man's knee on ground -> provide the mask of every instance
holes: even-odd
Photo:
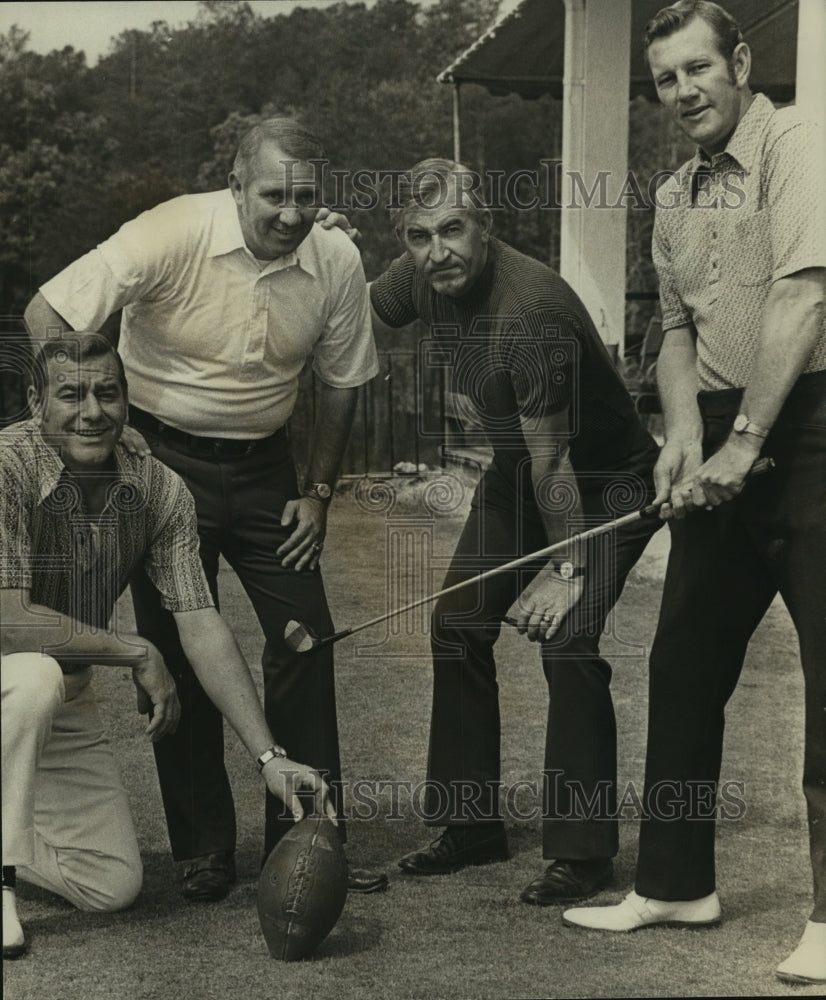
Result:
[[[73,901],[79,909],[92,912],[115,912],[126,909],[133,904],[141,889],[143,878],[143,870],[140,858],[114,858],[97,855],[92,870],[88,870],[88,857],[83,882],[75,881],[74,886],[76,897]]]
[[[64,703],[64,679],[62,670],[55,659],[38,653],[16,653],[3,656],[1,662],[4,725],[10,712],[24,716],[29,721],[45,715],[50,716]]]

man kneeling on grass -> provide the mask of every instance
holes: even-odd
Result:
[[[97,334],[79,333],[46,342],[35,359],[28,401],[34,418],[0,431],[0,642],[2,681],[2,791],[3,957],[14,958],[26,952],[25,937],[15,909],[15,876],[53,891],[83,910],[116,911],[132,904],[141,886],[142,867],[128,802],[111,747],[104,736],[90,685],[92,664],[132,668],[139,712],[150,716],[145,734],[155,743],[174,731],[181,714],[175,684],[156,648],[142,637],[106,627],[135,566],[142,564],[174,615],[182,645],[206,691],[256,760],[269,791],[287,804],[297,820],[303,813],[296,791],[312,788],[318,806],[334,817],[326,785],[316,771],[288,759],[268,730],[250,672],[230,630],[218,614],[201,568],[194,502],[179,476],[154,459],[131,456],[119,443],[127,411],[127,385],[119,355]]]

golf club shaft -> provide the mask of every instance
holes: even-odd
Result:
[[[574,544],[578,544],[632,523],[637,520],[659,515],[660,505],[651,504],[643,508],[603,524],[576,534],[498,566],[431,594],[425,596],[403,606],[384,613],[370,620],[324,638],[318,639],[317,646],[326,645],[436,600],[441,597],[499,574],[552,555],[565,549]],[[756,461],[747,475],[748,479],[758,476],[773,468],[775,463],[772,458],[766,457]]]

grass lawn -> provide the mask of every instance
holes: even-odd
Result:
[[[287,965],[270,960],[258,927],[255,903],[262,840],[263,788],[233,732],[227,735],[228,764],[236,797],[239,832],[239,882],[225,901],[211,906],[187,906],[178,894],[178,873],[170,859],[151,748],[144,742],[129,672],[99,667],[96,681],[132,804],[145,861],[145,888],[131,911],[113,916],[82,914],[47,893],[23,885],[19,906],[32,944],[28,957],[4,965],[5,1000],[265,1000],[329,996],[341,1000],[400,998],[632,997],[820,995],[820,989],[783,987],[773,970],[797,942],[810,909],[811,882],[802,792],[802,684],[793,629],[782,605],[773,605],[754,640],[741,682],[730,706],[723,779],[744,782],[745,817],[719,825],[719,887],[724,908],[724,925],[704,932],[655,929],[614,937],[562,927],[559,908],[540,909],[519,903],[518,893],[541,869],[539,820],[510,818],[511,861],[423,881],[400,875],[394,860],[428,838],[409,797],[383,785],[380,818],[350,822],[348,854],[354,866],[384,866],[392,878],[388,894],[349,898],[339,923],[311,961]],[[351,780],[421,782],[425,773],[431,685],[425,614],[395,622],[386,644],[382,625],[337,644],[339,716],[344,773]],[[461,525],[463,506],[434,518],[402,484],[394,508],[384,511],[377,495],[358,503],[350,492],[334,502],[324,562],[328,593],[338,628],[353,625],[437,587]],[[605,649],[612,660],[620,745],[620,787],[631,781],[641,790],[645,740],[647,651],[656,625],[665,534],[661,532],[626,587]],[[537,780],[543,755],[546,691],[536,649],[511,631],[499,640],[504,783]],[[233,575],[222,572],[222,606],[260,680],[260,630]],[[633,885],[637,823],[623,822],[614,883],[600,901],[617,902]],[[527,812],[533,800],[526,789],[516,801]],[[125,620],[130,614],[128,598],[119,605]]]

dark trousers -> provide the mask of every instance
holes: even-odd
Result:
[[[805,681],[805,753],[803,787],[807,802],[817,921],[826,921],[826,372],[800,377],[761,452],[776,459],[776,471],[747,484],[740,497],[710,512],[699,511],[672,526],[672,541],[659,624],[650,660],[649,726],[645,797],[651,815],[642,821],[636,889],[641,895],[666,900],[698,899],[715,890],[715,800],[721,764],[725,706],[736,685],[750,638],[778,591],[787,606],[798,634]],[[727,436],[740,404],[740,391],[701,394],[708,454],[714,451]]]
[[[285,747],[292,759],[316,767],[329,782],[340,783],[340,773],[332,650],[329,646],[307,655],[290,652],[282,637],[289,619],[301,620],[321,635],[334,631],[320,573],[283,568],[276,551],[295,526],[280,527],[280,519],[286,502],[298,496],[294,468],[283,433],[262,448],[245,457],[216,461],[141,428],[154,455],[181,476],[195,498],[202,563],[216,604],[219,554],[233,567],[253,606],[266,638],[262,659],[266,719],[275,740]],[[182,651],[172,615],[160,607],[159,594],[142,571],[131,582],[138,631],[158,647],[176,681],[183,713],[177,732],[153,745],[174,859],[181,860],[235,847],[235,808],[223,760],[223,719],[203,690]],[[269,851],[293,823],[279,799],[266,794],[265,851]]]
[[[661,522],[642,519],[595,540],[589,551],[589,568],[582,597],[558,635],[541,645],[541,657],[549,694],[543,790],[543,855],[547,858],[584,859],[610,857],[617,853],[616,792],[616,726],[610,690],[611,667],[600,655],[600,638],[608,614],[619,597],[627,575]],[[432,615],[434,679],[426,815],[433,825],[455,822],[480,822],[500,818],[498,795],[500,776],[500,719],[494,645],[500,633],[501,618],[547,560],[499,575],[439,599]],[[549,544],[533,496],[508,504],[501,502],[508,489],[493,469],[482,480],[444,583],[446,587]],[[610,488],[584,490],[579,484],[588,527],[617,515],[610,507]],[[650,502],[649,459],[638,476],[628,472],[635,486],[625,498],[624,514]],[[524,656],[533,652],[525,638]]]

